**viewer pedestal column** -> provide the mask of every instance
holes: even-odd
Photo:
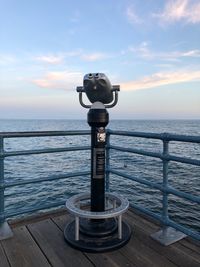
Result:
[[[105,128],[109,121],[109,117],[108,113],[103,104],[99,102],[95,102],[92,106],[88,113],[88,123],[91,127],[91,211],[105,211],[105,153],[106,137]]]

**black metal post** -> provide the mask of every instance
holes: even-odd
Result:
[[[91,211],[105,211],[105,152],[106,138],[105,127],[109,121],[109,115],[103,104],[99,108],[95,108],[91,107],[88,113],[88,123],[91,127]]]

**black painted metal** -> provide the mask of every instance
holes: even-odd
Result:
[[[91,211],[105,211],[105,152],[106,138],[105,127],[109,121],[109,117],[108,113],[105,108],[103,109],[93,109],[91,108],[88,113],[88,123],[91,127]]]
[[[69,223],[66,228],[65,227],[64,234],[65,238],[70,245],[75,248],[85,252],[100,253],[114,250],[120,248],[126,244],[127,244],[130,239],[131,235],[131,230],[129,225],[124,222],[122,222],[122,239],[120,239],[119,240],[117,231],[113,232],[112,232],[104,237],[101,238],[97,236],[91,236],[90,234],[80,233],[80,238],[78,241],[74,239],[75,225],[74,221],[70,223]]]

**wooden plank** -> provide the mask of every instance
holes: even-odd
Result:
[[[193,257],[196,261],[200,262],[200,247],[194,243],[191,243],[189,240],[185,239],[180,240],[180,241],[173,244],[173,247],[178,249],[191,257]],[[137,216],[139,215],[132,213],[134,212],[129,212],[128,215],[129,217],[133,219],[133,221],[132,219],[133,224],[137,224],[141,227],[147,231],[148,235],[159,230],[158,226],[154,225],[153,223],[148,221],[144,218],[141,218]]]
[[[151,262],[150,266],[167,266],[165,267],[172,266],[177,266],[176,263],[171,262],[171,260],[167,258],[166,258],[164,254],[162,255],[151,247],[149,247],[147,243],[142,239],[138,239],[136,234],[135,236],[135,234],[137,230],[135,227],[136,223],[137,225],[138,223],[141,228],[142,226],[143,234],[146,234],[147,239],[149,237],[150,233],[154,232],[158,230],[158,225],[155,225],[152,221],[148,221],[146,218],[142,217],[141,218],[139,214],[136,214],[129,210],[125,217],[131,227],[132,227],[133,233],[132,237],[130,241],[130,245],[132,250],[135,249],[135,254],[136,252],[139,258],[139,254],[141,258],[144,257],[149,260],[151,260]],[[133,253],[129,252],[130,255],[133,255]]]
[[[28,215],[24,217],[14,219],[10,220],[9,221],[9,225],[11,225],[13,227],[18,227],[22,225],[25,225],[36,222],[51,218],[55,216],[59,216],[65,214],[67,214],[67,210],[63,208],[59,208],[61,209],[57,209],[45,212],[42,212],[38,214],[34,214]]]
[[[172,262],[178,266],[182,267],[186,267],[190,266],[195,267],[199,267],[199,262],[194,258],[189,255],[181,249],[180,249],[175,245],[177,244],[173,244],[167,247],[163,246],[149,236],[150,232],[148,231],[148,227],[145,228],[145,226],[142,222],[140,225],[140,221],[134,221],[132,216],[126,216],[126,219],[133,228],[134,230],[135,237],[145,243],[145,245],[156,251],[161,255],[162,255]]]
[[[28,231],[25,226],[21,226],[19,227],[13,228],[14,237],[6,240],[3,240],[2,243],[3,247],[8,258],[11,266],[14,267],[30,267],[48,267],[50,266],[47,260],[40,250]]]
[[[2,246],[0,242],[0,266],[3,267],[10,267],[10,266],[7,259]]]
[[[105,267],[122,267],[127,266],[136,267],[137,265],[133,262],[132,262],[125,256],[120,252],[121,249],[111,252],[103,253],[84,253],[92,262],[95,266],[100,267],[104,266]],[[63,231],[67,223],[71,218],[68,214],[68,216],[64,215],[65,216],[56,217],[52,218],[55,223],[59,226],[62,231]]]
[[[154,266],[161,267],[159,266],[166,267],[176,267],[177,265],[173,263],[163,255],[162,255],[150,247],[146,243],[139,239],[135,236],[135,232],[133,230],[133,233],[128,245],[122,248],[122,253],[124,253],[129,259],[130,260],[136,262],[137,265],[142,266]]]
[[[182,242],[177,242],[176,247],[179,249],[185,251],[183,252],[189,255],[189,256],[193,258],[197,261],[199,262],[199,267],[200,265],[200,248],[199,246],[199,251],[194,250],[189,247],[185,246],[182,244],[180,243]]]
[[[191,238],[186,238],[180,241],[180,243],[184,246],[190,249],[192,249],[190,250],[197,252],[200,256],[200,241],[195,240],[194,242],[189,239]]]
[[[141,216],[140,216],[137,214],[129,210],[125,215],[125,217],[130,217],[128,218],[132,219],[132,222],[137,223],[139,223],[139,225],[143,226],[145,230],[145,231],[152,232],[150,233],[160,230],[160,227],[152,222]]]
[[[29,230],[39,245],[41,249],[48,259],[51,264],[55,267],[70,266],[77,267],[75,266],[81,267],[81,266],[85,267],[89,267],[93,266],[89,260],[79,251],[72,248],[66,243],[64,239],[63,232],[53,223],[51,219],[46,220],[31,224],[27,226]]]
[[[136,265],[123,255],[119,252],[121,251],[119,250],[116,251],[104,253],[95,253],[97,254],[90,253],[86,253],[87,256],[94,265],[96,267],[125,267],[123,266],[132,267],[139,267]]]
[[[140,216],[139,214],[135,214],[133,211],[133,209],[132,208],[129,212],[128,210],[128,215],[133,219],[135,223],[139,222],[141,226],[142,225],[145,225],[145,230],[147,230],[152,233],[152,232],[156,232],[156,231],[160,230],[161,226],[159,226],[150,221],[144,217]],[[191,249],[191,251],[196,252],[198,256],[199,254],[200,256],[200,242],[196,240],[192,239],[188,237],[189,238],[184,238],[175,244],[180,246],[181,245],[185,247],[181,248],[184,250],[186,246],[186,248]]]
[[[145,257],[144,251],[138,251],[137,247],[138,243],[134,238],[133,236],[132,236],[128,244],[122,248],[121,247],[121,251],[130,261],[135,262],[136,265],[139,266],[144,267],[155,266],[154,264],[153,266],[153,261],[147,257]]]

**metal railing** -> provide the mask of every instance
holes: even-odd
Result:
[[[139,211],[152,217],[161,222],[163,226],[170,226],[200,241],[200,234],[191,230],[186,227],[179,224],[169,218],[168,211],[168,195],[171,194],[186,199],[195,203],[200,204],[200,197],[177,190],[168,184],[168,165],[170,161],[172,161],[199,166],[200,166],[200,160],[177,156],[169,154],[169,144],[171,141],[195,143],[200,144],[200,136],[190,136],[170,134],[165,133],[161,134],[153,133],[133,132],[117,131],[107,130],[107,141],[106,164],[106,188],[109,192],[110,175],[116,175],[150,187],[159,190],[162,195],[162,214],[160,215],[140,206],[132,203],[131,206]],[[20,181],[7,182],[4,178],[4,162],[5,158],[16,156],[37,154],[65,152],[74,151],[89,150],[91,146],[79,146],[56,148],[51,148],[16,151],[6,151],[4,148],[4,140],[8,138],[36,137],[64,136],[89,135],[90,131],[49,131],[47,132],[18,132],[0,133],[0,238],[1,236],[1,229],[8,218],[22,214],[64,205],[65,201],[61,201],[30,208],[9,212],[5,211],[5,195],[4,193],[5,189],[17,186],[23,186],[29,184],[36,184],[46,181],[50,181],[64,179],[68,177],[85,176],[90,174],[90,171],[83,171],[67,173],[65,174],[31,179]],[[158,183],[143,179],[144,178],[137,177],[115,169],[110,164],[110,158],[112,158],[112,150],[133,153],[133,154],[146,156],[160,159],[163,165],[162,174],[162,183],[158,182]],[[161,153],[132,148],[126,148],[110,144],[110,136],[119,136],[145,138],[159,140],[163,142],[163,150]]]
[[[5,197],[4,193],[5,189],[18,186],[23,186],[29,184],[37,184],[46,181],[51,181],[65,179],[70,177],[83,176],[89,175],[91,171],[84,171],[74,172],[51,176],[31,179],[20,181],[6,182],[4,178],[4,162],[5,158],[9,157],[27,155],[54,153],[67,152],[74,151],[89,150],[91,146],[80,146],[55,148],[37,149],[26,150],[18,151],[5,151],[4,146],[4,140],[10,138],[16,138],[43,137],[62,136],[89,135],[91,131],[45,131],[41,132],[16,132],[0,133],[0,225],[8,218],[13,217],[18,215],[32,212],[40,210],[47,209],[59,206],[64,205],[64,201],[61,201],[54,203],[42,205],[26,209],[25,208],[9,212],[5,211]]]
[[[200,136],[193,136],[179,135],[166,133],[160,134],[154,133],[134,132],[120,131],[116,131],[108,130],[107,133],[108,138],[107,153],[107,181],[106,186],[109,191],[109,187],[110,173],[136,182],[158,190],[162,193],[162,214],[160,215],[145,208],[132,203],[131,206],[139,211],[152,217],[160,222],[164,227],[169,226],[174,228],[178,230],[195,239],[200,240],[200,234],[185,227],[177,223],[170,218],[168,212],[168,195],[171,194],[178,197],[183,198],[190,201],[194,203],[200,204],[200,197],[195,195],[178,190],[169,185],[168,178],[168,165],[170,161],[200,166],[200,160],[183,157],[172,155],[169,152],[169,143],[172,141],[193,143],[200,144]],[[156,158],[161,160],[163,165],[162,170],[162,183],[158,182],[159,183],[154,182],[138,177],[125,173],[125,171],[119,171],[115,169],[110,166],[110,162],[111,154],[110,150],[133,153],[133,154]],[[110,136],[115,136],[136,137],[148,139],[154,139],[162,141],[163,145],[163,149],[161,153],[142,150],[141,149],[120,147],[121,146],[112,145],[110,141]]]

